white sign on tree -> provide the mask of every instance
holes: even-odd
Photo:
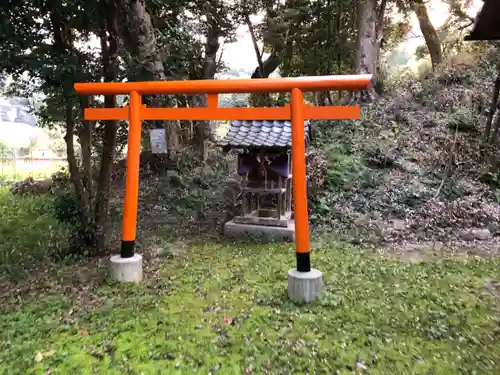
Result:
[[[159,128],[157,129],[150,129],[150,137],[151,149],[153,154],[166,154],[167,152],[167,146],[166,142],[165,129],[163,128]]]

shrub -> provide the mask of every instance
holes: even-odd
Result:
[[[84,214],[84,208],[81,201],[77,199],[76,195],[70,181],[69,175],[64,169],[52,175],[54,197],[53,200],[53,207],[55,215],[60,224],[72,228],[68,240],[68,246],[65,252],[60,254],[61,258],[73,255],[79,256],[83,255],[85,256],[90,255],[89,250],[96,248],[98,234],[95,225],[90,221],[85,225],[82,221]]]
[[[477,117],[473,112],[473,111],[468,108],[461,108],[449,116],[448,127],[453,130],[457,129],[456,130],[460,132],[473,133],[479,133],[478,126],[478,121]]]
[[[67,226],[60,223],[57,219],[54,210],[53,199],[50,195],[32,196],[13,196],[6,187],[0,187],[0,213],[2,218],[0,225],[0,267],[7,271],[20,271],[24,268],[29,268],[36,263],[49,260],[67,249],[69,231]]]
[[[18,195],[22,196],[27,195],[39,195],[49,193],[51,190],[52,184],[52,180],[48,179],[37,181],[33,177],[29,177],[24,180],[15,183],[11,185],[10,192],[14,195]]]
[[[363,174],[365,168],[344,145],[340,144],[332,146],[326,150],[327,166],[325,180],[325,185],[328,190],[335,191],[344,191],[352,189],[361,182]]]

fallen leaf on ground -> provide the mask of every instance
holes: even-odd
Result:
[[[37,352],[35,356],[35,362],[39,363],[40,362],[43,360],[43,356],[41,352]]]
[[[43,352],[42,355],[44,358],[49,357],[50,357],[56,354],[56,351],[54,350],[49,350],[51,351]]]

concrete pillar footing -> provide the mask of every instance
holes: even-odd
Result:
[[[134,254],[134,256],[130,258],[123,258],[119,255],[111,256],[110,261],[110,274],[112,279],[116,281],[125,282],[141,282],[143,277],[142,272],[142,256],[139,254]]]
[[[312,269],[308,272],[300,272],[295,268],[288,270],[288,295],[291,300],[298,303],[307,303],[315,301],[321,296],[323,287],[322,273],[316,269]]]

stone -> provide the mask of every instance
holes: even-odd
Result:
[[[260,225],[235,223],[232,219],[224,224],[224,236],[228,238],[239,239],[249,239],[261,243],[284,242],[293,242],[295,239],[295,225],[293,220],[290,220],[287,227],[279,227]]]
[[[460,101],[463,105],[465,107],[469,107],[469,108],[473,106],[474,96],[474,94],[472,90],[467,90],[469,91],[463,91],[461,96]]]
[[[399,160],[394,163],[394,164],[397,168],[407,173],[415,174],[418,175],[422,174],[422,170],[421,169],[416,163],[405,160]]]
[[[134,254],[134,256],[130,258],[123,258],[119,255],[115,255],[110,258],[110,269],[111,279],[122,282],[135,282],[137,283],[142,281],[143,274],[142,269],[142,256],[139,254]]]
[[[393,219],[391,222],[392,227],[393,229],[398,231],[400,230],[404,230],[406,226],[406,222],[404,220],[398,219]]]
[[[422,123],[422,127],[425,128],[433,128],[437,126],[438,125],[436,121],[432,119],[425,119]]]
[[[484,241],[490,239],[492,236],[490,230],[487,228],[475,228],[470,231],[475,239],[478,240]]]
[[[489,239],[493,236],[488,228],[470,228],[472,229],[461,230],[458,234],[459,238],[465,241],[471,241],[475,240],[484,241]]]
[[[489,229],[493,237],[494,236],[498,236],[500,233],[500,224],[495,222],[493,222],[488,225],[488,229]]]
[[[468,241],[472,241],[474,240],[474,236],[470,230],[461,230],[458,232],[458,236],[461,240]]]
[[[180,175],[175,171],[173,170],[168,170],[167,173],[167,179],[170,185],[174,187],[177,187],[186,188],[187,186]]]
[[[371,219],[369,214],[362,214],[357,218],[355,219],[354,224],[359,227],[361,227],[365,226],[369,224]]]
[[[367,166],[371,168],[382,169],[390,168],[394,167],[395,159],[392,155],[388,154],[384,154],[384,152],[379,149],[375,149],[373,150],[369,150],[365,151],[365,156],[364,161]]]
[[[300,272],[295,268],[288,270],[288,295],[291,300],[297,303],[308,303],[313,302],[321,296],[323,288],[323,284],[322,273],[316,269],[312,269],[308,272]]]

